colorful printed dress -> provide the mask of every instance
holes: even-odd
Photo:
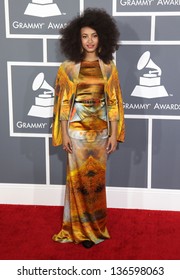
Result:
[[[73,149],[73,154],[68,154],[67,169],[67,175],[63,222],[61,231],[53,236],[53,240],[59,242],[69,242],[80,243],[85,240],[91,240],[96,244],[110,237],[106,225],[107,219],[107,214],[105,184],[105,177],[107,156],[106,149],[107,139],[110,134],[109,121],[117,121],[118,125],[117,136],[117,141],[124,141],[125,132],[123,104],[117,69],[113,62],[105,65],[101,59],[91,62],[85,61],[77,64],[70,61],[65,61],[60,67],[57,74],[55,96],[53,125],[52,132],[52,145],[57,146],[62,144],[62,139],[61,120],[68,120],[68,131],[71,138]]]
[[[79,82],[77,89],[76,97],[73,109],[71,113],[69,127],[69,134],[71,138],[73,149],[73,153],[68,155],[67,178],[64,213],[62,229],[59,234],[53,236],[53,240],[61,242],[72,242],[79,243],[85,240],[89,240],[98,243],[109,237],[106,225],[106,218],[107,212],[106,203],[105,180],[106,162],[107,158],[106,147],[108,134],[107,131],[107,115],[105,103],[104,88],[104,81],[99,64],[99,60],[91,62],[87,61],[82,61],[79,76]]]

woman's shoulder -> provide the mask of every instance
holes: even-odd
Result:
[[[64,63],[63,61],[61,65],[65,67],[69,66],[70,65],[74,65],[76,63],[73,61],[69,60],[65,60]]]
[[[110,62],[110,63],[112,70],[117,70],[117,68],[115,63],[112,59]]]
[[[111,69],[116,69],[116,66],[114,61],[112,60],[111,59],[108,63],[104,63],[102,60],[102,64],[103,63],[105,68],[109,69],[113,70]]]
[[[102,62],[103,63],[104,71],[106,75],[106,76],[110,78],[110,77],[114,72],[115,71],[117,70],[116,66],[113,60],[109,61],[106,65],[106,63]]]
[[[75,63],[71,61],[67,60],[66,60],[60,64],[58,70],[58,74],[62,74],[64,73],[68,74],[72,69],[73,68],[74,68]]]
[[[59,67],[58,72],[58,76],[64,77],[69,80],[74,81],[75,78],[77,78],[78,68],[78,64],[74,62],[69,60],[65,60]]]
[[[65,60],[65,61],[61,63],[60,68],[66,70],[74,66],[75,66],[75,62],[69,60]]]

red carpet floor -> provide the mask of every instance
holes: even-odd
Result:
[[[51,240],[52,235],[60,230],[60,223],[62,219],[63,208],[52,206],[30,206],[8,205],[0,205],[0,260],[81,260],[149,260],[180,260],[180,212],[156,211],[119,209],[108,209],[108,227],[111,237],[111,239],[94,246],[90,249],[83,248],[82,245],[56,243]]]

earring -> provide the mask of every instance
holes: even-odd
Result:
[[[98,54],[100,54],[101,50],[102,50],[100,46],[98,49]]]
[[[84,51],[83,47],[82,46],[81,49],[81,55]]]

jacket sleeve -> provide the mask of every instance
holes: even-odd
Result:
[[[124,142],[125,136],[125,131],[124,112],[122,95],[118,73],[116,66],[113,63],[112,65],[112,73],[108,81],[106,90],[107,94],[107,112],[109,121],[116,121],[118,122],[117,141]]]
[[[57,74],[55,84],[55,91],[54,104],[53,115],[52,134],[52,144],[53,146],[57,146],[62,144],[62,143],[61,120],[68,120],[69,116],[70,108],[70,104],[68,96],[69,90],[68,77],[64,70],[63,63],[59,68]]]

